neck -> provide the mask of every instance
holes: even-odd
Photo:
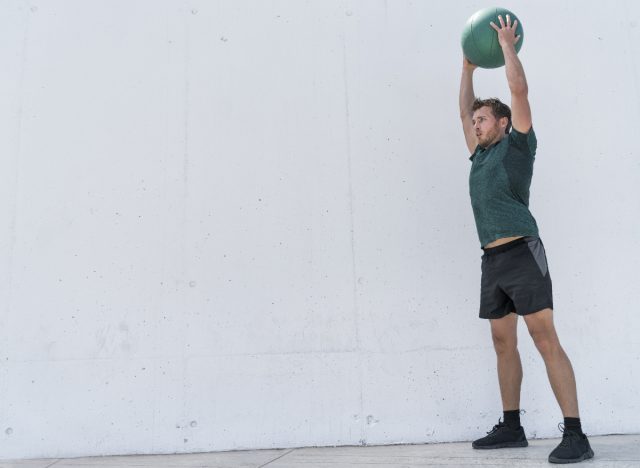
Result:
[[[491,146],[500,142],[506,135],[506,133],[502,132],[504,133],[500,133],[488,146]]]

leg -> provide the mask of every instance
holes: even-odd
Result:
[[[549,308],[524,316],[526,324],[536,346],[543,358],[551,386],[564,417],[579,417],[575,377],[571,364],[560,343],[556,333],[553,321],[553,310]]]
[[[511,313],[501,319],[491,319],[491,331],[497,358],[498,375],[503,406],[504,411],[510,411],[519,409],[520,391],[522,379],[522,369],[519,354],[517,348],[517,322],[518,318],[516,314]],[[521,447],[529,446],[522,426],[515,428],[499,421],[488,435],[473,442],[472,447],[476,449],[491,449]]]
[[[522,379],[522,369],[521,362],[517,346],[517,321],[518,317],[515,313],[511,313],[500,319],[490,319],[492,336],[497,358],[497,364],[498,376],[503,407],[503,411],[515,410],[520,408],[520,394]]]

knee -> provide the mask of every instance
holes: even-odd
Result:
[[[495,350],[498,355],[502,355],[509,354],[513,353],[517,351],[517,340],[516,336],[492,333],[492,338]]]
[[[557,353],[562,349],[558,340],[554,333],[548,332],[544,330],[530,330],[530,334],[536,346],[536,347],[543,357],[552,356]]]

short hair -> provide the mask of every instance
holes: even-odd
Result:
[[[504,117],[508,118],[508,123],[504,133],[509,134],[512,124],[511,119],[511,109],[505,104],[501,102],[498,98],[494,98],[482,99],[476,98],[473,103],[472,107],[472,111],[476,112],[475,111],[485,106],[490,108],[495,118],[498,119]]]

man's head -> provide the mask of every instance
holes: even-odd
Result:
[[[511,111],[509,107],[496,98],[484,99],[486,100],[475,99],[472,107],[473,113],[473,120],[474,130],[480,146],[487,147],[503,138],[505,134],[508,134],[511,128]]]

